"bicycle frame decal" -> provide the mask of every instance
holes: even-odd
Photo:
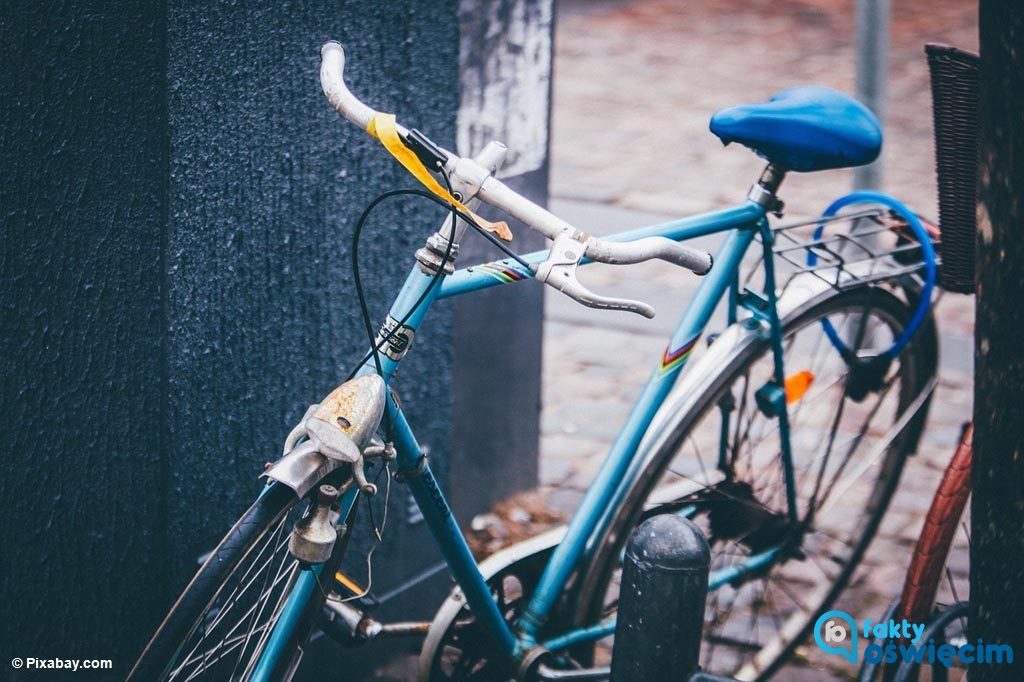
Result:
[[[698,335],[674,351],[670,351],[668,347],[664,352],[659,370],[658,368],[659,373],[664,374],[681,368],[688,358],[692,350],[698,342],[700,335]]]
[[[478,266],[474,266],[469,269],[481,271],[494,278],[501,283],[508,283],[518,281],[532,277],[532,273],[525,273],[515,268],[520,266],[515,267],[501,263],[486,263]]]

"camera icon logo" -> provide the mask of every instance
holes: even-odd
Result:
[[[859,651],[857,645],[857,625],[853,618],[847,612],[840,610],[830,610],[821,615],[816,621],[814,629],[814,639],[819,648],[828,653],[840,655],[853,664],[857,663]]]

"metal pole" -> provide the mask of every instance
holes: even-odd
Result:
[[[875,114],[884,132],[885,128],[886,98],[889,58],[891,0],[857,0],[855,12],[856,97]],[[882,156],[869,165],[854,168],[853,189],[864,189],[881,190],[883,185]],[[870,327],[863,331],[862,345],[867,346],[871,344],[875,330]],[[862,238],[868,247],[880,247],[880,239],[877,235]],[[862,325],[858,315],[851,320],[852,328],[857,329]],[[857,233],[862,226],[859,221],[852,226],[852,232]]]
[[[856,57],[856,94],[858,99],[872,110],[884,127],[886,103],[886,92],[889,58],[891,0],[857,0],[856,9],[855,43]],[[881,189],[882,181],[881,158],[869,165],[856,168],[854,172],[854,189]]]
[[[621,583],[617,624],[611,668],[611,682],[679,682],[697,670],[707,591],[710,556],[707,542],[699,528],[688,520],[676,515],[666,514],[648,519],[635,530],[627,545]]]

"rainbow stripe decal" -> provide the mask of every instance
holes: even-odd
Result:
[[[502,283],[508,283],[522,280],[528,278],[528,275],[503,263],[495,262],[474,266],[469,270],[482,272]]]
[[[661,374],[666,374],[679,369],[687,360],[692,350],[700,338],[699,334],[672,352],[668,347],[664,352],[658,372]]]

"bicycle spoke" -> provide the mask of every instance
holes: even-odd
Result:
[[[288,573],[288,584],[291,584],[297,565],[288,553],[283,553],[274,581],[276,583],[284,568],[286,562],[292,561]],[[250,666],[255,664],[256,658],[261,651],[266,636],[272,631],[272,626],[266,629],[255,647],[253,657],[243,673],[243,678],[248,677],[250,670]],[[261,598],[261,604],[258,612],[254,614],[253,619],[256,623],[261,618],[265,609],[269,599],[265,598]],[[290,593],[290,589],[286,587],[279,596],[279,604]],[[248,639],[243,647],[239,657],[239,662],[244,656],[248,643]],[[276,622],[276,618],[273,614],[267,624],[271,624]],[[270,593],[265,593],[268,598]]]
[[[222,658],[236,649],[241,645],[244,636],[240,634],[239,635],[227,641],[227,645],[223,650],[219,651],[218,656],[211,661],[210,664],[216,664]],[[183,682],[189,682],[208,670],[208,667],[204,665],[193,671]],[[169,679],[175,679],[173,677]]]
[[[797,607],[803,611],[809,612],[813,609],[796,597],[793,593],[788,590],[784,581],[776,581],[773,586],[776,588],[792,601]]]
[[[748,623],[748,629],[754,637],[754,641],[758,641],[756,636],[759,631],[759,617],[762,605],[763,605],[768,587],[768,580],[765,578],[759,581],[761,584],[761,590],[759,594],[755,596]]]
[[[826,504],[832,491],[842,475],[847,465],[853,458],[854,453],[862,441],[865,434],[873,418],[882,404],[889,391],[894,384],[891,382],[886,385],[874,407],[865,421],[861,429],[856,436],[849,440],[850,446],[846,456],[840,464],[829,485],[820,499],[818,507],[821,508]]]
[[[259,614],[253,613],[250,617],[250,622],[245,641],[242,646],[242,649],[228,678],[229,680],[233,679],[239,663],[244,655],[245,650],[247,646],[252,633],[252,628],[254,623],[258,622],[259,615],[262,615],[262,606]],[[265,592],[270,578],[270,573],[267,572],[262,589]],[[276,537],[283,529],[284,525],[282,524],[275,535]]]
[[[705,465],[704,460],[699,447],[695,440],[694,440],[691,435],[690,440],[693,442],[693,446],[696,452],[698,464],[701,470],[701,474],[706,481],[708,478],[708,471]]]
[[[249,608],[235,626],[228,631],[226,641],[237,641],[239,645],[244,638],[244,634],[239,634],[232,640],[231,637],[238,629],[252,610],[256,609],[259,605],[280,582],[283,579],[279,576],[268,589],[266,593],[261,595],[259,600]],[[208,656],[209,652],[204,652],[201,656],[195,657],[187,660],[183,663],[169,675],[169,679],[174,679],[180,671],[190,664],[199,660],[204,656]],[[204,665],[199,670],[204,670],[208,667]]]
[[[848,373],[842,396],[828,435],[825,457],[822,461],[813,491],[810,497],[809,509],[814,509],[821,484],[833,447],[837,431],[847,404],[847,389],[850,375]],[[867,309],[865,306],[858,317],[858,325],[854,342],[849,349],[854,358],[858,357],[867,327]]]
[[[732,459],[730,465],[730,469],[734,471],[736,463],[739,458],[740,430],[740,426],[747,407],[747,396],[750,385],[749,371],[742,376],[744,384],[740,394],[740,401],[736,418],[735,431],[733,439],[732,452]]]
[[[298,563],[293,563],[291,568],[288,572],[287,588],[281,591],[274,609],[254,649],[247,666],[243,674],[243,679],[248,679],[255,667],[264,651],[264,647],[269,637],[277,623],[282,610],[287,598],[291,593],[291,588],[294,584],[298,569]]]

